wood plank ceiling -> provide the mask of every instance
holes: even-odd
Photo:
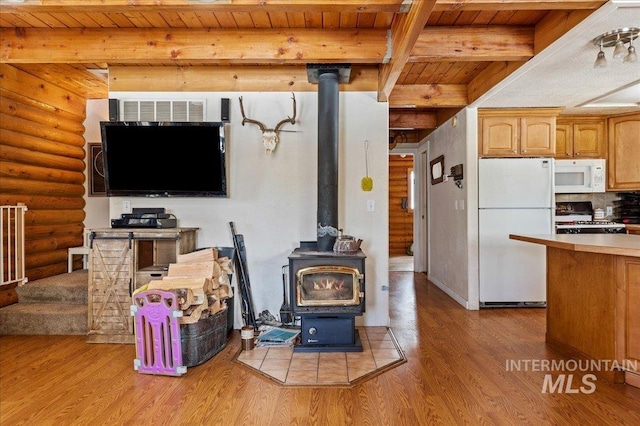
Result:
[[[379,102],[388,102],[390,111],[390,142],[417,142],[503,79],[602,5],[604,1],[572,0],[288,0],[0,0],[0,60],[90,99],[107,98],[109,81],[97,71],[121,66],[184,67],[222,67],[232,79],[235,73],[251,74],[266,90],[283,90],[280,79],[271,85],[266,71],[275,69],[285,77],[304,68],[307,63],[349,63],[376,71]]]

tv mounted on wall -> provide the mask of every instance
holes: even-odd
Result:
[[[226,141],[223,122],[145,122],[105,121],[100,123],[105,175],[106,196],[185,197],[227,197]]]

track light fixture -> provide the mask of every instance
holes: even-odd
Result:
[[[640,33],[640,29],[635,27],[629,28],[621,28],[604,33],[596,37],[592,40],[593,44],[600,48],[596,60],[594,64],[594,68],[606,68],[607,62],[603,48],[608,47],[614,47],[612,58],[617,59],[622,59],[622,63],[633,63],[638,61],[636,51],[633,45],[633,40],[638,38]],[[628,42],[628,48],[624,47]]]

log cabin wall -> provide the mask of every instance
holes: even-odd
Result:
[[[411,169],[413,169],[413,156],[407,155],[403,157],[399,155],[389,155],[389,255],[407,255],[407,249],[411,246],[413,240],[413,211],[408,208],[403,209],[403,198],[408,200],[409,188],[409,174]]]
[[[26,277],[31,281],[67,272],[68,248],[83,245],[84,209],[85,152],[84,127],[86,100],[56,85],[6,64],[0,64],[0,204],[5,205],[16,205],[23,202],[28,209],[25,215],[25,261]]]

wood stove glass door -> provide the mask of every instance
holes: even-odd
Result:
[[[360,290],[360,283],[364,276],[355,268],[343,266],[328,265],[326,266],[315,266],[302,268],[296,272],[297,281],[296,290],[296,301],[298,306],[356,306],[360,304],[360,299],[363,295]]]

